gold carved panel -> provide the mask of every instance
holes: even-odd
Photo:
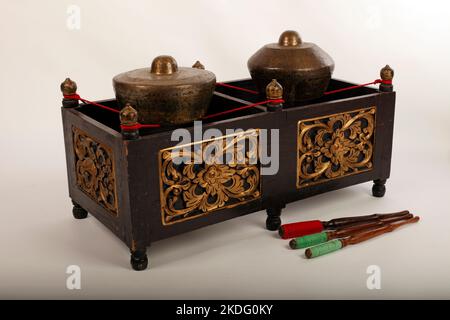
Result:
[[[73,139],[75,158],[76,182],[77,187],[92,199],[102,206],[112,214],[117,216],[118,210],[115,171],[113,153],[111,149],[104,144],[99,142],[84,132],[77,128],[73,127]]]
[[[162,225],[169,225],[204,216],[216,210],[234,207],[260,198],[261,192],[260,165],[258,155],[258,148],[259,130],[248,130],[242,133],[224,136],[213,139],[160,150],[159,155],[160,185],[160,197],[162,221]],[[176,164],[172,156],[174,149],[186,160],[182,163]],[[223,156],[232,157],[225,161]],[[221,163],[217,159],[222,159]]]
[[[297,189],[371,170],[373,165],[372,161],[374,141],[376,106],[372,107],[310,119],[298,121],[297,156]]]

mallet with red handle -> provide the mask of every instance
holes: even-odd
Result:
[[[279,233],[282,239],[287,239],[294,238],[302,236],[320,232],[326,230],[334,230],[338,228],[360,223],[372,221],[376,221],[382,218],[401,216],[409,213],[408,209],[400,212],[384,214],[374,214],[362,216],[337,218],[327,221],[314,220],[308,221],[299,222],[287,224],[282,225],[279,229]]]

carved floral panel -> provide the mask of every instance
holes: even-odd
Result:
[[[362,109],[311,119],[301,120],[298,124],[298,136],[297,187],[300,188],[367,171],[372,169],[376,107]]]
[[[79,129],[74,127],[73,130],[73,140],[75,156],[76,182],[77,187],[92,199],[109,211],[112,215],[117,215],[118,211],[114,162],[112,150],[104,144],[97,141]]]
[[[203,216],[219,209],[230,208],[260,198],[261,194],[260,167],[258,159],[258,130],[249,130],[239,134],[235,134],[190,144],[184,145],[182,149],[176,147],[164,149],[159,152],[160,181],[160,194],[162,221],[163,225],[168,225]],[[185,161],[173,161],[182,157]],[[173,153],[174,149],[178,152],[174,158]]]

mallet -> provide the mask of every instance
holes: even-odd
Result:
[[[414,223],[418,222],[420,218],[417,216],[398,223],[393,224],[389,224],[385,226],[366,231],[361,232],[344,239],[337,239],[329,241],[325,243],[314,246],[305,250],[305,255],[308,259],[313,258],[333,252],[339,250],[348,245],[354,245],[373,238],[386,233],[391,232],[400,227],[407,224]]]
[[[404,211],[387,214],[375,214],[362,216],[350,217],[346,217],[334,219],[327,221],[314,220],[308,221],[299,222],[287,224],[282,225],[279,229],[280,236],[284,239],[288,239],[302,236],[306,235],[320,232],[324,230],[332,230],[341,227],[347,226],[358,223],[365,222],[374,221],[378,220],[383,217],[390,217],[401,216],[410,212],[406,210]]]
[[[346,227],[342,227],[332,231],[327,231],[308,235],[296,238],[291,240],[289,244],[292,249],[300,249],[309,247],[317,245],[334,239],[345,238],[360,232],[369,230],[384,226],[389,223],[395,222],[412,218],[414,216],[411,214],[405,214],[401,216],[387,217],[381,218],[375,221],[365,222],[352,225]]]

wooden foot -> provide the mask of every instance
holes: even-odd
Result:
[[[130,263],[133,269],[137,271],[141,271],[146,269],[148,265],[148,258],[146,253],[146,249],[136,249],[138,250],[131,251],[131,256]]]
[[[386,179],[376,179],[378,180],[374,180],[374,183],[372,189],[372,193],[374,197],[382,197],[385,195],[386,189],[385,185],[386,181]]]
[[[78,204],[72,200],[73,205],[73,209],[72,212],[75,219],[83,219],[87,218],[88,214],[88,212]]]
[[[280,216],[281,214],[282,208],[269,208],[265,211],[267,211],[266,228],[271,231],[275,231],[278,230],[281,224],[281,220]]]

